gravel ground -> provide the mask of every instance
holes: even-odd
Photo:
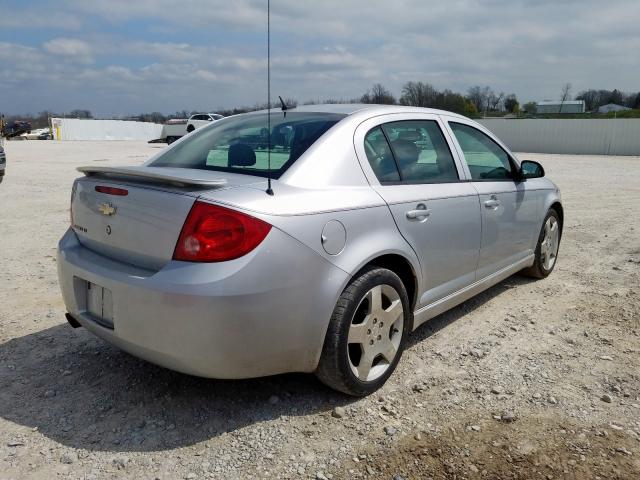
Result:
[[[138,164],[163,146],[132,142],[8,142],[7,174],[0,190],[0,479],[207,478],[379,478],[383,479],[444,478],[564,479],[595,478],[640,479],[640,157],[519,155],[543,162],[548,174],[562,188],[566,220],[557,270],[541,282],[515,276],[425,325],[415,332],[395,374],[383,389],[366,399],[355,400],[327,390],[310,375],[289,375],[246,381],[213,381],[186,376],[148,364],[66,324],[56,278],[55,245],[67,227],[69,194],[75,167],[84,164]]]

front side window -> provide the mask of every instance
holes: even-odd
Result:
[[[346,116],[341,114],[302,112],[287,112],[286,117],[281,113],[271,113],[271,129],[269,131],[267,113],[242,115],[226,118],[216,122],[209,127],[197,130],[186,140],[176,145],[157,158],[150,166],[161,167],[189,168],[240,173],[265,177],[279,178],[321,135]],[[271,168],[268,168],[268,158],[270,152]]]
[[[453,122],[450,122],[450,126],[462,150],[473,180],[504,180],[513,178],[513,171],[509,156],[500,146],[487,135],[477,129],[467,125]]]
[[[443,134],[435,120],[411,120],[387,123],[370,131],[365,138],[365,148],[370,163],[380,183],[400,181],[404,183],[432,183],[455,182],[459,179],[455,163]]]

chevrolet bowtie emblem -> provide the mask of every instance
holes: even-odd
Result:
[[[103,215],[110,216],[114,215],[116,212],[116,207],[115,207],[110,203],[101,203],[98,207],[98,209]]]

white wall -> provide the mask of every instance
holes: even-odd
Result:
[[[483,119],[478,121],[494,133],[514,151],[536,153],[579,154],[610,155],[640,155],[640,119]]]
[[[132,121],[110,120],[74,119],[52,118],[52,123],[54,139],[60,140],[150,140],[160,138],[163,125],[158,124]]]

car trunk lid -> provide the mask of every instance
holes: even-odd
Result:
[[[81,244],[94,251],[110,258],[151,270],[158,270],[172,259],[176,243],[185,220],[196,199],[206,191],[210,196],[215,190],[232,188],[257,182],[255,177],[178,168],[150,167],[82,167],[78,169],[87,176],[75,182],[71,203],[72,226]]]

